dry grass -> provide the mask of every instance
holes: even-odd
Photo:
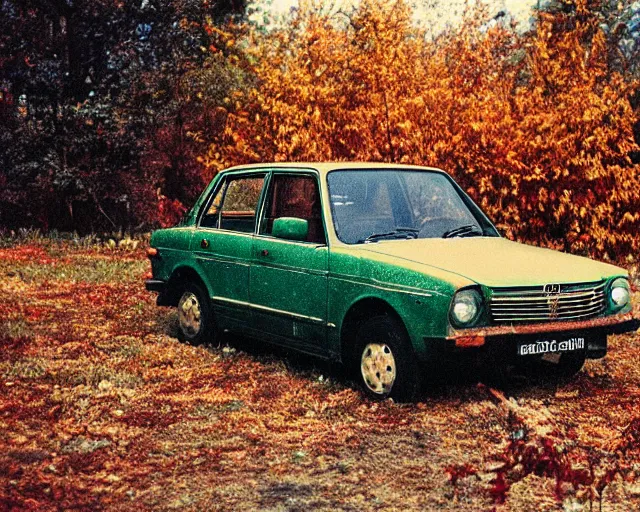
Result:
[[[349,386],[338,368],[265,348],[263,344],[232,340],[231,347],[193,347],[179,343],[173,336],[174,312],[156,307],[152,296],[143,289],[142,278],[148,267],[140,249],[126,252],[58,245],[55,254],[34,242],[0,250],[0,509],[63,509],[312,510],[575,510],[630,510],[640,508],[640,368],[637,363],[640,336],[612,337],[610,355],[603,361],[590,362],[574,381],[562,386],[523,384],[502,393],[478,383],[472,375],[429,388],[417,404],[373,403]]]

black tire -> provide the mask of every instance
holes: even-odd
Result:
[[[217,339],[218,330],[215,322],[208,295],[202,286],[196,282],[189,281],[184,284],[180,293],[180,297],[178,303],[178,337],[180,340],[193,345],[198,345],[215,343]],[[188,315],[193,319],[198,318],[198,327],[196,330],[193,323],[189,329]],[[186,313],[187,309],[191,314]],[[197,313],[195,307],[197,307]]]
[[[421,369],[418,363],[405,330],[398,320],[388,315],[381,315],[367,320],[361,324],[357,332],[352,359],[352,367],[357,379],[365,393],[370,397],[377,400],[382,400],[390,397],[398,401],[411,401],[415,400],[421,387]],[[367,379],[366,372],[372,379]],[[365,357],[369,359],[368,364]]]

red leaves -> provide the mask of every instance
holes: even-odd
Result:
[[[421,403],[370,402],[333,373],[297,357],[275,356],[262,345],[232,339],[232,348],[195,347],[179,343],[173,336],[173,312],[158,308],[139,282],[148,267],[143,248],[133,252],[122,249],[82,249],[54,244],[43,252],[39,245],[6,249],[0,270],[15,273],[0,286],[0,423],[5,425],[0,438],[0,502],[20,510],[156,507],[197,496],[196,508],[264,508],[266,494],[276,508],[289,507],[295,497],[298,508],[369,509],[381,498],[383,506],[429,510],[438,507],[485,510],[504,502],[504,509],[519,510],[512,501],[523,488],[535,496],[531,482],[548,484],[550,499],[576,497],[581,503],[607,493],[610,482],[635,485],[633,467],[639,457],[640,421],[635,408],[640,389],[640,371],[635,363],[640,339],[631,335],[613,338],[606,366],[597,363],[556,394],[551,386],[522,386],[512,395],[482,386],[444,384],[427,390]],[[310,486],[304,495],[269,494],[272,483]],[[12,258],[16,255],[48,255],[56,264],[39,265],[26,258]],[[2,321],[8,318],[20,324],[12,331]]]
[[[48,255],[43,247],[22,245],[11,249],[0,249],[0,260],[19,261],[33,261],[38,263],[47,264],[53,261]]]
[[[621,434],[619,440],[613,448],[616,451],[620,451],[624,453],[628,451],[635,451],[640,452],[640,417],[635,417],[624,429]]]
[[[175,199],[171,200],[163,195],[159,195],[158,202],[158,221],[161,227],[169,227],[177,224],[187,210],[187,208],[179,201]]]
[[[491,486],[489,490],[490,495],[492,496],[496,503],[501,504],[505,502],[507,493],[509,489],[510,485],[505,480],[504,473],[500,471],[492,481],[491,479]]]
[[[504,503],[509,488],[515,482],[514,477],[519,481],[527,475],[532,474],[554,478],[556,482],[556,494],[561,498],[561,482],[570,482],[575,486],[590,483],[590,474],[584,470],[574,470],[563,449],[556,445],[555,441],[547,437],[543,437],[528,441],[519,439],[510,441],[501,457],[505,464],[496,471],[496,476],[491,482],[490,493],[498,503]],[[509,478],[510,472],[514,476]]]
[[[459,479],[465,478],[469,476],[475,476],[477,473],[477,469],[471,465],[467,463],[464,464],[450,465],[445,468],[445,472],[447,473],[449,480],[454,487],[455,487]]]
[[[507,422],[511,433],[504,449],[497,457],[500,462],[497,467],[490,470],[496,474],[490,482],[489,493],[498,505],[508,500],[509,491],[516,482],[521,482],[530,474],[555,480],[555,496],[561,502],[567,495],[567,483],[574,492],[592,500],[601,496],[604,489],[616,476],[629,474],[629,465],[620,462],[618,457],[613,458],[608,454],[612,452],[625,453],[630,447],[638,447],[640,436],[640,419],[634,418],[623,431],[616,441],[607,448],[609,453],[596,450],[589,446],[584,445],[574,427],[569,427],[564,423],[554,421],[553,417],[520,405],[514,400],[505,396],[503,392],[480,385],[480,389],[485,389],[498,400],[507,414]],[[591,393],[602,394],[602,389],[591,389]]]

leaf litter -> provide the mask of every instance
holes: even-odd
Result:
[[[640,369],[637,364],[639,335],[612,336],[606,360],[589,362],[573,381],[562,384],[523,383],[502,390],[474,382],[474,377],[450,378],[427,389],[418,404],[373,403],[353,388],[343,372],[329,364],[283,353],[262,343],[231,339],[224,347],[194,347],[177,342],[172,311],[157,307],[142,283],[148,268],[141,247],[134,255],[69,247],[55,257],[43,253],[40,247],[19,245],[0,251],[0,378],[0,509],[56,510],[60,508],[86,509],[283,510],[571,510],[631,510],[640,508]],[[86,281],[81,278],[86,268],[92,269]],[[107,269],[101,277],[94,268]]]

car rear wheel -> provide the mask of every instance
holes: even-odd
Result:
[[[178,314],[178,323],[179,339],[195,345],[201,344],[214,341],[216,334],[216,328],[208,297],[206,293],[200,285],[192,282],[187,282],[184,287],[177,306]]]
[[[414,353],[403,327],[398,321],[387,315],[382,315],[364,322],[358,330],[356,337],[355,353],[353,359],[354,372],[366,394],[372,398],[380,400],[390,397],[400,401],[409,401],[415,399],[420,388],[420,368],[416,361]]]

